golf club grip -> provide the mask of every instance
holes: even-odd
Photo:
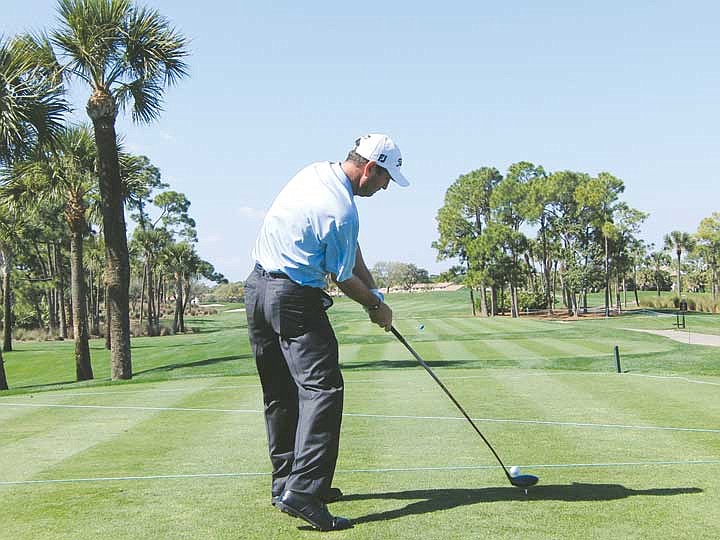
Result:
[[[394,326],[391,326],[390,330],[400,342],[404,345],[417,361],[428,373],[433,379],[442,389],[472,426],[485,443],[502,467],[505,474],[510,480],[511,478],[504,464],[499,456],[495,451],[490,443],[482,433],[464,409],[430,367],[409,344],[400,333],[396,330]]]

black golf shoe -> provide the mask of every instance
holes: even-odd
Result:
[[[329,488],[319,496],[321,501],[327,504],[333,503],[339,501],[343,497],[343,492],[338,488],[331,487]],[[273,493],[271,496],[271,505],[276,506],[277,501],[281,499],[281,494],[277,494]]]
[[[326,490],[320,494],[319,498],[327,504],[333,503],[338,501],[343,497],[343,492],[338,488],[331,487]]]
[[[321,500],[311,495],[286,490],[282,496],[275,502],[275,506],[283,512],[295,517],[299,517],[320,531],[328,531],[348,529],[353,526],[350,520],[344,517],[334,516],[330,514],[325,503]]]

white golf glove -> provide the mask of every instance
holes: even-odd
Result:
[[[379,289],[375,288],[369,290],[371,292],[382,302],[384,302],[384,295]],[[366,306],[364,306],[364,310],[369,313],[370,309]]]

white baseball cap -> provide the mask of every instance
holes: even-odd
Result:
[[[402,157],[399,147],[391,140],[389,136],[382,134],[369,134],[360,138],[355,149],[356,153],[370,161],[373,161],[388,171],[393,181],[399,185],[405,187],[409,185],[409,182],[402,173],[400,169],[402,165]]]

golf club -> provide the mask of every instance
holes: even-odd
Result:
[[[391,331],[395,336],[408,350],[420,364],[443,390],[468,421],[490,450],[501,466],[507,478],[512,485],[523,489],[527,492],[527,488],[537,484],[539,477],[532,475],[522,475],[512,476],[508,471],[501,459],[492,446],[460,404],[428,365],[409,344],[397,330],[391,325]]]

